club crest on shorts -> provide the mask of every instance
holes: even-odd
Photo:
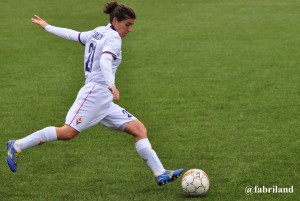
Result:
[[[76,124],[79,124],[83,122],[83,118],[82,117],[78,117],[76,120]]]

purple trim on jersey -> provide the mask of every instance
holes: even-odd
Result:
[[[80,39],[81,31],[78,35],[78,40],[84,47],[85,45]]]
[[[115,61],[116,57],[117,59],[116,55],[111,52],[107,51],[103,51],[105,52],[102,52],[102,54],[107,53],[112,55]]]
[[[116,31],[113,25],[109,26],[112,27],[110,28]]]

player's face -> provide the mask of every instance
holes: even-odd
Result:
[[[114,18],[112,23],[115,29],[119,34],[121,38],[124,38],[128,33],[132,31],[132,28],[134,24],[135,20],[136,19],[128,19],[120,21],[117,21],[117,18]]]

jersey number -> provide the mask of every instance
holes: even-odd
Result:
[[[92,67],[94,56],[95,51],[96,47],[97,46],[93,43],[90,43],[89,48],[89,55],[87,60],[85,64],[85,69],[87,72],[91,72],[92,71]]]

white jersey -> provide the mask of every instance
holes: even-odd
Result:
[[[110,23],[106,26],[98,27],[91,31],[87,32],[83,32],[79,34],[78,38],[81,43],[85,45],[84,62],[84,69],[85,73],[86,83],[93,82],[95,83],[106,84],[106,82],[100,67],[100,58],[103,53],[107,53],[112,55],[114,59],[112,63],[112,69],[113,77],[115,78],[116,71],[121,62],[122,57],[121,52],[121,46],[122,40],[118,33],[112,27]]]
[[[113,102],[113,96],[110,90],[102,84],[108,85],[107,81],[109,77],[113,76],[113,83],[114,81],[115,74],[122,58],[121,53],[121,38],[117,32],[112,27],[110,23],[106,26],[98,27],[91,31],[83,32],[74,31],[74,30],[47,25],[44,29],[48,32],[65,39],[82,43],[85,47],[84,62],[84,68],[86,80],[86,84],[80,90],[75,101],[69,111],[66,118],[65,124],[70,126],[80,132],[94,125],[99,124],[103,125],[109,128],[123,131],[127,124],[132,121],[136,120],[136,117],[129,113],[123,108]],[[112,68],[104,73],[101,69],[108,70],[105,68],[101,68],[100,62],[102,54],[109,54],[113,56],[112,65],[107,65]],[[111,75],[107,73],[111,71]]]
[[[114,82],[117,69],[121,62],[122,57],[121,52],[121,46],[122,42],[121,38],[117,32],[113,28],[110,23],[106,26],[102,26],[98,27],[91,31],[83,32],[74,31],[74,30],[47,25],[44,29],[48,32],[68,40],[80,42],[81,44],[85,45],[84,64],[84,69],[86,81],[84,82],[87,83],[91,82],[108,85],[105,78],[104,79],[104,74],[101,70],[100,63],[100,58],[103,53],[111,54],[113,58],[111,72],[113,74],[108,76],[111,77],[111,75]]]

